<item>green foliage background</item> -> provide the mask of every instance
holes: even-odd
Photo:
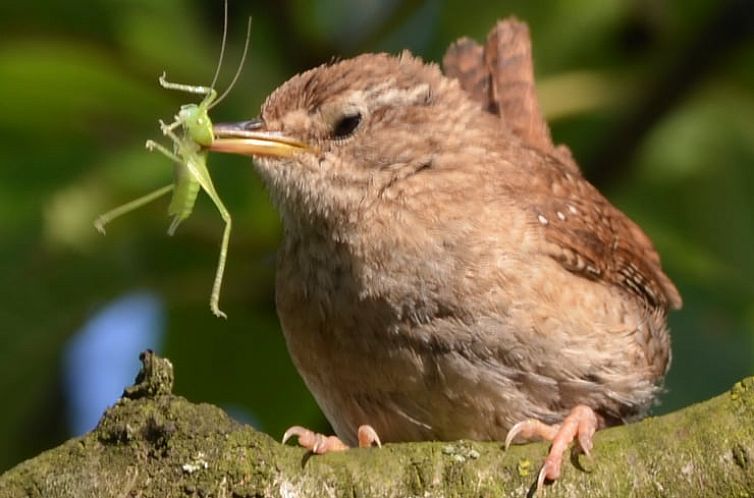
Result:
[[[114,222],[104,239],[91,227],[95,215],[171,181],[172,165],[143,149],[145,139],[159,136],[156,119],[169,118],[187,97],[160,89],[156,77],[165,69],[173,81],[206,84],[213,72],[221,37],[222,1],[88,0],[73,2],[37,1],[0,4],[0,356],[0,471],[66,438],[60,375],[60,352],[70,335],[108,301],[130,290],[154,289],[168,306],[167,340],[163,352],[176,364],[177,391],[193,400],[245,407],[255,413],[262,428],[277,437],[287,425],[302,424],[326,429],[326,424],[287,357],[273,305],[274,253],[280,231],[279,221],[247,159],[221,156],[209,158],[215,183],[235,219],[222,301],[228,321],[214,319],[207,305],[223,225],[213,206],[202,195],[195,213],[172,238],[165,237],[167,200]],[[429,60],[439,60],[448,44],[463,34],[482,40],[496,19],[513,13],[529,23],[533,37],[539,91],[557,141],[569,144],[586,172],[611,199],[641,224],[656,242],[667,270],[685,296],[685,308],[671,316],[675,358],[659,413],[714,395],[754,369],[754,48],[751,7],[747,1],[558,0],[541,2],[464,0],[392,1],[358,0],[290,0],[275,2],[231,2],[231,29],[226,77],[239,56],[246,17],[253,14],[252,49],[241,82],[212,115],[216,121],[255,117],[264,96],[294,73],[332,59],[369,51],[409,49]]]

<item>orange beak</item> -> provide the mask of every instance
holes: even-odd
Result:
[[[206,148],[212,151],[252,156],[275,157],[289,157],[298,153],[313,150],[310,146],[298,140],[286,136],[278,132],[266,131],[264,122],[258,118],[253,120],[234,123],[218,123],[213,126],[214,139],[212,144]]]

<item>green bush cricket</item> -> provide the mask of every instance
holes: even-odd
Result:
[[[156,150],[172,160],[175,164],[174,183],[161,188],[100,215],[94,222],[95,227],[104,234],[106,224],[118,217],[142,206],[172,191],[172,198],[167,210],[172,220],[167,233],[172,236],[180,223],[191,215],[200,189],[204,190],[216,206],[225,224],[217,268],[211,294],[210,303],[211,310],[216,316],[226,318],[225,314],[219,308],[219,300],[232,223],[231,217],[215,189],[207,165],[208,146],[212,145],[214,139],[211,119],[207,115],[212,108],[225,98],[236,82],[241,72],[249,46],[251,23],[251,17],[247,25],[247,34],[244,48],[238,68],[228,88],[219,98],[214,87],[220,71],[224,53],[228,22],[227,18],[228,12],[226,1],[225,6],[225,23],[221,51],[216,71],[210,86],[196,86],[167,82],[164,72],[159,79],[160,85],[165,89],[182,91],[205,96],[199,104],[187,104],[182,106],[172,122],[167,124],[159,120],[161,132],[172,141],[173,151],[152,140],[146,141],[146,148],[151,151]]]

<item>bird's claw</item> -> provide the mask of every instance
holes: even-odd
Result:
[[[525,439],[544,439],[552,442],[549,452],[537,476],[535,493],[542,488],[546,481],[556,481],[560,476],[563,455],[568,447],[575,439],[579,448],[586,456],[590,457],[593,446],[592,438],[599,425],[597,416],[592,409],[584,405],[575,406],[560,425],[549,425],[534,419],[525,420],[514,425],[509,431],[504,442],[506,450],[516,437],[521,437]]]
[[[299,446],[306,448],[316,454],[322,454],[333,451],[342,451],[348,448],[345,444],[341,442],[338,438],[333,436],[327,437],[300,426],[294,426],[285,431],[282,441],[283,445],[292,437],[297,437]]]
[[[526,440],[537,439],[552,441],[556,436],[560,428],[559,424],[549,425],[534,419],[528,419],[516,423],[508,432],[505,439],[505,449],[507,450],[514,440],[519,436]]]
[[[357,433],[359,446],[361,448],[369,448],[375,444],[381,448],[382,446],[380,439],[377,433],[373,427],[369,425],[361,425],[358,429]]]
[[[330,452],[346,450],[350,448],[336,436],[326,436],[322,434],[314,432],[301,426],[292,426],[283,434],[282,443],[284,444],[292,437],[297,437],[299,445],[311,451],[316,454],[322,454]],[[359,427],[357,432],[358,444],[360,448],[367,448],[375,444],[381,448],[381,441],[375,430],[370,425],[363,425]]]

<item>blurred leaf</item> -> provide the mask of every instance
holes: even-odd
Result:
[[[137,121],[154,115],[154,110],[166,102],[156,91],[130,76],[119,66],[113,63],[112,56],[95,47],[63,41],[47,41],[29,40],[0,47],[0,92],[6,95],[13,95],[13,99],[7,99],[0,114],[0,129],[9,128],[32,135],[54,135],[58,137],[89,132],[92,125],[107,126],[103,118],[107,115],[117,114],[121,119]]]
[[[613,106],[627,93],[626,88],[630,86],[629,82],[610,74],[600,73],[593,71],[576,71],[543,78],[537,85],[537,91],[543,113],[548,121],[570,116],[576,114],[588,113]]]

